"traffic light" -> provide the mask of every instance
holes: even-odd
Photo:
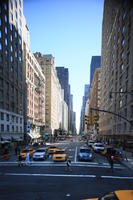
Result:
[[[85,124],[90,125],[91,123],[91,117],[89,116],[85,116]]]
[[[98,118],[99,118],[97,113],[96,112],[93,116],[93,123],[96,124],[98,120]]]

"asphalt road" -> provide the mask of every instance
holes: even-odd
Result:
[[[114,173],[111,172],[110,167],[108,163],[104,157],[97,154],[92,162],[77,162],[77,155],[79,148],[83,143],[75,141],[70,143],[66,142],[62,142],[57,144],[56,145],[66,149],[72,161],[72,171],[67,171],[65,163],[53,163],[50,157],[47,161],[38,162],[34,162],[29,166],[24,166],[21,168],[17,167],[14,156],[8,163],[0,163],[0,200],[28,200],[51,200],[78,199],[82,199],[99,196],[111,191],[121,189],[133,189],[133,172],[123,166],[119,164],[114,164]]]

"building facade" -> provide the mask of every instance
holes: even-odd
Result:
[[[86,84],[84,87],[84,94],[83,98],[81,111],[80,120],[80,133],[82,133],[84,131],[85,127],[85,120],[84,122],[85,116],[85,108],[87,100],[89,96],[90,89],[90,85]]]
[[[132,1],[125,1],[105,0],[104,7],[104,12],[102,30],[102,50],[101,73],[101,108],[111,112],[119,115],[120,117],[116,115],[107,113],[100,113],[100,131],[101,135],[103,135],[105,139],[112,140],[117,142],[124,141],[133,136],[133,95],[131,95],[133,86],[133,24],[133,5]],[[125,118],[123,120],[122,116]]]
[[[42,68],[42,70],[45,76],[46,80],[46,88],[45,101],[46,99],[45,107],[46,105],[45,112],[45,117],[46,121],[45,128],[45,132],[49,133],[50,134],[54,134],[54,130],[62,127],[62,103],[64,95],[64,91],[62,89],[57,76],[55,65],[55,58],[51,55],[43,55],[40,53],[35,53],[34,55],[40,64]]]
[[[101,65],[101,56],[92,56],[90,67],[90,86],[91,86],[94,74],[96,68],[99,68]]]
[[[21,0],[11,1],[6,0],[4,1],[0,1],[0,140],[8,140],[6,139],[15,140],[23,140],[24,130],[23,126],[24,122],[23,97],[23,63],[22,59],[23,55],[22,46],[22,35],[23,13],[23,3]]]

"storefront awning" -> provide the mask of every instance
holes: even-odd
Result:
[[[40,133],[29,133],[28,135],[33,139],[37,139],[41,137]]]

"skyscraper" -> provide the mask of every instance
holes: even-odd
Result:
[[[128,140],[128,137],[133,137],[133,95],[131,95],[133,86],[133,25],[133,5],[132,1],[125,1],[105,0],[104,7],[104,12],[102,30],[102,51],[101,74],[101,108],[107,110],[125,117],[128,121],[122,118],[115,115],[111,115],[107,113],[100,113],[100,131],[107,140],[114,140],[118,142],[123,142]],[[109,98],[110,91],[112,96],[113,97]]]
[[[23,131],[24,133],[23,126],[23,71],[22,52],[23,54],[22,47],[22,36],[23,14],[23,3],[21,0],[11,1],[6,0],[4,1],[0,1],[0,140],[9,139],[15,140],[18,139],[23,139]]]
[[[101,65],[101,56],[92,56],[90,68],[90,87],[93,79],[93,77],[94,73],[96,68],[99,68]]]
[[[69,104],[69,90],[68,86],[69,82],[69,73],[68,68],[62,67],[56,67],[57,75],[62,88],[63,90],[64,88],[64,99],[66,102],[68,106]]]

